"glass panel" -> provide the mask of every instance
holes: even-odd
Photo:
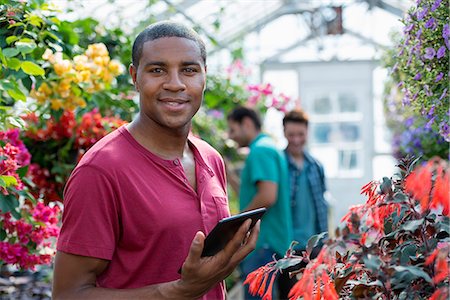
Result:
[[[313,129],[313,138],[314,142],[319,144],[330,143],[332,137],[331,132],[332,134],[332,128],[331,124],[326,123],[324,124],[315,124],[312,129]]]
[[[328,114],[332,112],[331,102],[329,98],[325,96],[322,96],[324,97],[316,98],[313,105],[314,109],[314,113],[319,114]]]
[[[355,95],[351,94],[347,93],[349,94],[340,94],[338,99],[339,105],[339,111],[342,112],[356,112],[358,111],[357,98],[356,99]]]
[[[339,153],[339,168],[343,170],[353,170],[358,169],[358,154],[356,150],[340,150]]]
[[[340,139],[344,142],[353,142],[358,141],[361,139],[360,134],[360,126],[356,123],[351,123],[345,122],[347,123],[340,123],[339,126]]]

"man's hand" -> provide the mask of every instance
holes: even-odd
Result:
[[[257,222],[249,233],[250,219],[244,222],[231,241],[227,244],[225,248],[214,256],[208,257],[201,257],[204,244],[205,236],[202,232],[198,232],[194,238],[187,258],[182,268],[181,278],[179,282],[179,287],[183,294],[188,298],[192,297],[197,298],[204,294],[216,284],[226,278],[248,254],[254,250],[260,229],[260,221]]]

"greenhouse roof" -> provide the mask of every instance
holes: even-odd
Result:
[[[67,17],[91,16],[109,26],[119,26],[133,35],[137,28],[141,28],[154,21],[168,19],[186,22],[199,31],[205,38],[210,54],[218,61],[228,60],[231,52],[241,48],[245,50],[246,57],[251,57],[254,63],[271,62],[289,62],[322,60],[373,59],[379,56],[379,50],[391,44],[389,33],[393,30],[398,30],[401,26],[400,18],[412,4],[412,0],[252,0],[151,0],[147,1],[137,0],[99,0],[95,1],[77,0],[68,2],[56,0],[56,4],[74,10]]]

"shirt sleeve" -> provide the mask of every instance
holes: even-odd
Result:
[[[252,183],[255,184],[259,181],[268,181],[272,182],[277,183],[279,182],[281,166],[278,166],[280,160],[276,158],[278,154],[274,149],[264,147],[260,147],[252,150],[249,155],[247,162]]]
[[[120,234],[118,206],[116,200],[114,189],[111,181],[104,172],[96,168],[85,165],[79,168],[75,169],[68,182],[64,192],[64,207],[61,230],[57,245],[57,250],[73,254],[111,260]]]

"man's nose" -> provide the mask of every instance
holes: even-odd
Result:
[[[179,73],[177,72],[172,72],[168,74],[167,79],[162,88],[173,91],[177,91],[186,89],[186,85],[183,81]]]

